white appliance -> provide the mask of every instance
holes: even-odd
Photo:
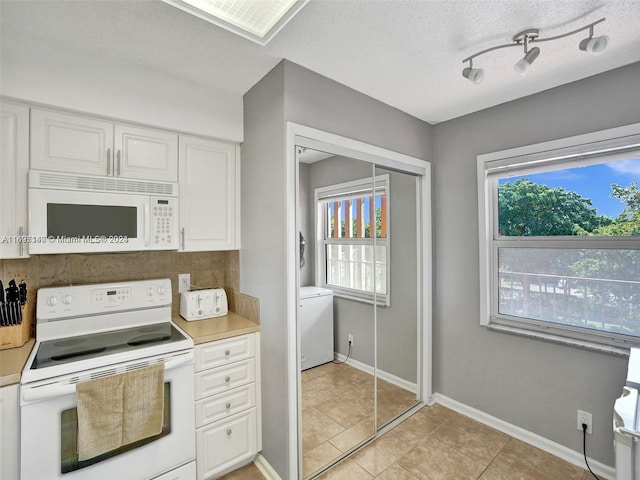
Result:
[[[21,479],[111,480],[176,479],[192,480],[195,476],[195,452],[194,351],[192,339],[171,322],[171,284],[169,279],[48,288],[41,288],[37,294],[36,317],[37,325],[35,345],[22,373],[20,389],[21,423]],[[161,433],[118,448],[86,460],[78,459],[78,418],[76,408],[76,383],[114,375],[158,364],[164,363],[164,419]]]
[[[138,180],[122,178],[81,175],[35,170],[30,170],[28,179],[29,241],[29,254],[40,254],[133,251],[146,250],[177,250],[179,244],[178,233],[179,229],[178,218],[179,204],[177,183]]]
[[[181,293],[180,304],[180,315],[187,321],[199,320],[224,316],[228,314],[228,305],[226,293],[223,288],[216,288],[212,289],[203,289],[195,291],[186,291]]]
[[[300,301],[298,315],[298,327],[300,332],[301,346],[301,371],[332,361],[334,357],[333,291],[319,287],[307,286],[300,288]]]
[[[616,480],[631,480],[640,479],[640,452],[638,448],[638,440],[640,436],[640,404],[638,403],[640,386],[640,349],[632,348],[630,352],[626,384],[623,388],[622,396],[615,401],[613,421],[616,476]]]

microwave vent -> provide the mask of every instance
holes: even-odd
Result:
[[[37,181],[37,185],[30,185],[39,188],[49,188],[71,190],[116,193],[125,193],[153,195],[177,196],[176,184],[129,179],[106,177],[102,177],[71,175],[61,174],[50,172],[38,172]]]

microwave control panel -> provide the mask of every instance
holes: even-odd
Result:
[[[152,249],[178,249],[178,209],[177,198],[161,197],[151,197],[151,235],[150,237]]]

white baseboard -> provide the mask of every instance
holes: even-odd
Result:
[[[531,445],[566,461],[582,468],[586,469],[583,454],[570,449],[562,445],[485,413],[472,407],[468,406],[439,393],[435,393],[429,400],[430,405],[435,402],[473,419],[477,421]],[[610,480],[615,480],[616,476],[614,468],[597,461],[589,458],[589,465],[594,472],[599,476]]]
[[[253,462],[255,465],[265,478],[267,480],[282,480],[278,473],[276,472],[262,455],[263,454],[259,453],[255,457]]]
[[[389,382],[397,386],[413,393],[417,393],[417,384],[406,380],[385,371],[378,369],[377,372],[379,378]],[[350,358],[349,360],[345,362],[348,365],[372,375],[374,371],[373,367]],[[347,357],[335,351],[334,358],[338,361],[344,362]]]

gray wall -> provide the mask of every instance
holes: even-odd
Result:
[[[416,281],[417,275],[416,240],[416,185],[414,176],[377,168],[376,175],[390,174],[390,211],[389,223],[391,235],[390,290],[392,304],[388,307],[378,307],[377,315],[378,335],[378,368],[413,383],[417,382],[417,294]],[[351,333],[355,336],[351,355],[354,360],[373,366],[374,351],[374,316],[373,305],[337,297],[334,301],[335,349],[346,356],[348,349],[347,335]],[[316,188],[369,177],[373,174],[372,165],[368,162],[337,156],[314,163],[304,170],[310,171],[303,179],[309,182],[303,187],[307,194],[305,204],[307,209],[301,217],[310,219],[307,223],[309,236],[313,236],[314,192]],[[316,254],[313,250],[309,250],[310,257]]]
[[[286,435],[290,418],[296,418],[292,406],[286,405],[286,390],[295,386],[287,384],[285,264],[286,260],[285,199],[285,121],[291,121],[348,137],[427,160],[431,157],[431,127],[424,122],[369,97],[287,61],[283,61],[244,96],[244,135],[242,167],[242,218],[241,291],[260,298],[260,314],[262,334],[263,442],[263,455],[282,478],[295,478],[295,474],[288,472],[288,442]]]
[[[241,180],[241,221],[242,247],[240,253],[240,291],[260,299],[261,350],[263,455],[282,478],[287,478],[288,425],[290,416],[287,402],[286,315],[286,297],[285,204],[286,198],[284,111],[284,65],[281,63],[244,95],[244,130],[247,134],[242,145]]]
[[[581,409],[593,413],[593,435],[588,438],[589,455],[608,465],[614,465],[613,443],[611,420],[614,400],[620,395],[626,372],[626,359],[565,346],[489,331],[479,325],[478,227],[476,173],[476,156],[480,154],[640,122],[640,62],[632,65],[437,125],[433,128],[434,218],[434,339],[435,391],[578,451],[582,450],[582,433],[576,429],[576,410]]]
[[[309,164],[299,163],[299,196],[298,200],[299,212],[299,223],[300,231],[304,237],[306,244],[304,258],[305,256],[305,265],[300,269],[299,286],[311,286],[315,285],[315,246],[314,217],[314,208],[312,207],[314,199],[313,191],[309,192],[309,178],[311,166]]]

